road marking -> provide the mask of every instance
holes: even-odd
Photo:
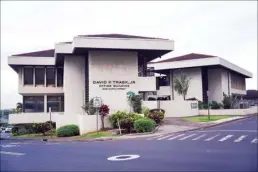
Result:
[[[228,135],[223,138],[219,140],[221,142],[226,140],[232,137],[234,135]]]
[[[169,135],[156,139],[159,140],[160,140],[173,136],[174,134],[170,135]]]
[[[185,135],[186,134],[181,134],[179,135],[178,135],[168,139],[168,140],[172,140]]]
[[[0,145],[0,146],[5,148],[18,146],[20,145]]]
[[[12,152],[0,151],[0,154],[15,155],[26,155],[24,153]]]
[[[206,134],[202,134],[202,135],[191,140],[197,140],[201,138],[206,136]]]
[[[22,144],[19,142],[14,142],[9,144],[15,144],[13,145],[18,144]]]
[[[251,143],[258,143],[258,139],[257,138],[253,140],[252,141]]]
[[[192,131],[195,132],[249,132],[253,133],[254,131],[254,133],[258,132],[257,130],[206,130],[204,131]]]
[[[209,141],[219,136],[221,134],[218,134],[212,137],[208,138],[205,140],[203,141]]]
[[[157,135],[159,136],[155,136],[148,139],[146,140],[152,140],[163,136],[165,135]]]
[[[189,135],[178,140],[184,140],[193,136],[197,134],[192,134],[190,135]]]
[[[107,160],[112,161],[122,161],[135,159],[141,157],[138,155],[117,155],[119,156],[114,156],[107,158]]]
[[[246,136],[247,138],[247,135],[243,135],[238,138],[239,139],[234,140],[234,142],[238,142],[242,141]]]

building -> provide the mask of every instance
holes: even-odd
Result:
[[[240,99],[246,94],[246,78],[251,78],[253,74],[246,70],[222,58],[216,56],[192,53],[156,62],[150,62],[147,66],[154,68],[156,73],[164,74],[159,78],[164,82],[160,82],[159,89],[159,94],[164,95],[169,95],[172,100],[178,100],[183,98],[174,92],[176,91],[172,88],[173,83],[173,79],[182,73],[184,73],[191,79],[190,84],[187,95],[188,100],[194,98],[207,104],[209,97],[209,101],[214,101],[221,102],[223,99],[223,94],[230,95],[234,96]]]
[[[247,90],[246,94],[247,95],[243,96],[243,99],[248,101],[250,105],[254,106],[258,106],[258,91],[256,90]]]
[[[22,123],[42,122],[51,120],[56,122],[57,127],[69,124],[77,124],[82,134],[96,129],[96,119],[95,115],[86,115],[82,107],[94,97],[100,97],[104,103],[110,107],[110,113],[120,110],[130,111],[130,107],[127,99],[127,92],[131,91],[138,94],[142,94],[144,99],[143,104],[150,108],[155,108],[159,107],[166,110],[166,116],[189,116],[198,115],[197,100],[185,101],[177,95],[172,87],[173,83],[173,78],[177,77],[176,69],[180,69],[186,72],[193,78],[187,98],[195,97],[205,101],[207,98],[206,92],[209,86],[211,100],[222,100],[222,93],[231,94],[245,94],[245,83],[244,78],[251,77],[250,73],[218,57],[207,57],[204,55],[189,55],[155,63],[147,63],[174,50],[174,41],[168,39],[115,34],[102,34],[100,35],[81,35],[74,37],[72,42],[67,42],[57,43],[54,49],[18,54],[8,57],[8,63],[11,68],[17,72],[19,81],[18,93],[23,96],[23,110],[22,114],[9,114],[9,123],[15,124]],[[155,72],[163,76],[161,77],[156,77]],[[233,78],[240,78],[240,83]],[[187,61],[183,58],[188,58],[193,57]],[[48,112],[51,107],[51,113]]]

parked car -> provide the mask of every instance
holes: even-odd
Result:
[[[9,127],[8,125],[5,129],[5,133],[13,132],[12,131],[13,126],[11,124]]]
[[[5,131],[5,127],[1,127],[0,129],[1,133],[3,131]]]

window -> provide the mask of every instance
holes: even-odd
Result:
[[[44,112],[44,96],[24,96],[23,99],[24,112]]]
[[[159,86],[170,86],[170,81],[168,76],[160,76],[162,77],[157,77],[159,84]]]
[[[33,68],[31,67],[25,67],[24,70],[24,85],[33,85],[33,75],[34,71],[33,73]]]
[[[62,87],[63,85],[63,68],[57,68],[57,85],[58,87]]]
[[[44,86],[45,84],[45,68],[42,67],[38,68],[40,67],[36,67],[35,70],[35,83],[37,85],[35,86],[40,85]]]
[[[47,96],[47,110],[49,113],[49,109],[51,106],[51,112],[63,112],[64,110],[64,96]]]
[[[47,86],[51,86],[55,87],[55,68],[46,68],[46,80]]]

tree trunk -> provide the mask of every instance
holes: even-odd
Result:
[[[102,129],[103,131],[105,129],[104,124],[104,116],[102,114],[101,117]]]
[[[183,95],[184,101],[186,96],[187,95]]]

